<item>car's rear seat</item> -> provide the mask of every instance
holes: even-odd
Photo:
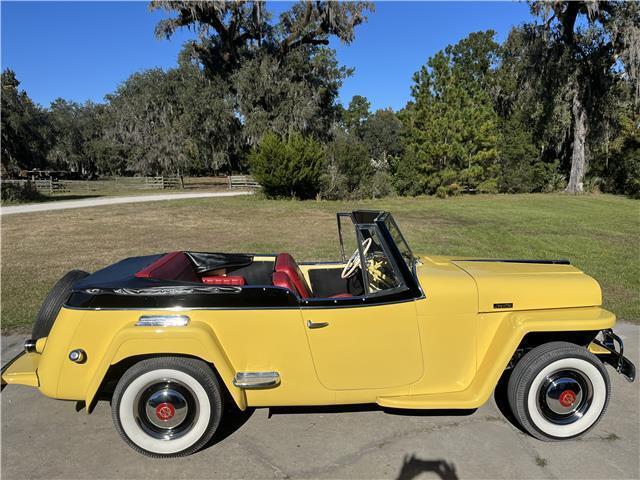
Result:
[[[149,278],[189,282],[202,283],[210,285],[245,285],[245,279],[240,276],[210,275],[205,275],[200,278],[196,273],[193,265],[185,253],[180,251],[165,254],[154,262],[136,273],[135,276],[139,278]]]

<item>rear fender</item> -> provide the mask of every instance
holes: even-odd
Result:
[[[243,391],[232,384],[236,372],[214,332],[209,326],[201,322],[191,322],[187,327],[143,327],[130,325],[122,329],[115,335],[104,356],[98,365],[92,378],[87,387],[85,401],[87,406],[91,405],[110,367],[126,359],[139,356],[180,355],[196,357],[214,365],[218,373],[238,407],[242,410],[247,409],[246,397]]]

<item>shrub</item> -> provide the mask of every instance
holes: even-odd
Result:
[[[600,185],[602,184],[602,178],[595,176],[589,177],[584,180],[583,185],[584,191],[588,193],[601,193]]]
[[[441,185],[442,186],[437,187],[435,194],[438,198],[445,198],[448,196],[447,189],[446,187]]]
[[[2,182],[0,187],[1,193],[1,200],[4,202],[11,202],[20,203],[32,201],[41,201],[47,198],[44,195],[40,194],[33,183],[29,182],[21,183],[14,183]]]
[[[300,135],[292,135],[285,141],[277,135],[270,133],[265,136],[260,143],[251,153],[249,157],[249,163],[252,175],[261,184],[264,194],[268,197],[292,197],[302,199],[308,199],[315,198],[321,189],[321,177],[324,170],[324,150],[321,144],[310,138],[306,138]]]
[[[498,193],[497,180],[498,179],[491,179],[483,181],[479,184],[477,190],[481,193],[493,194]]]
[[[376,171],[371,161],[369,153],[366,147],[355,135],[340,133],[327,147],[327,160],[329,167],[324,179],[323,195],[327,198],[341,199],[348,198],[360,198],[368,196],[367,191]]]
[[[560,173],[556,172],[550,176],[547,184],[544,191],[548,193],[561,191],[565,189],[567,185],[567,181],[564,175]]]

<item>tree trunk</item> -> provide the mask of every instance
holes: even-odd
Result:
[[[587,122],[587,113],[579,97],[579,93],[576,93],[573,100],[572,110],[574,121],[571,169],[569,182],[567,186],[566,191],[570,193],[583,193],[583,181],[586,169],[586,151],[585,153],[587,131],[588,127]]]

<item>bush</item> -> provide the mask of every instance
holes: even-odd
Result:
[[[321,189],[321,178],[325,169],[324,150],[321,144],[310,138],[306,138],[300,135],[292,135],[286,141],[274,134],[267,134],[249,156],[249,163],[252,175],[261,184],[264,194],[268,197],[292,197],[300,199],[308,199],[315,198]]]
[[[355,135],[340,133],[327,147],[327,161],[329,166],[326,173],[323,177],[323,197],[330,199],[350,199],[367,197],[371,196],[368,192],[371,188],[372,179],[376,171],[371,161],[369,153],[366,147]]]
[[[601,191],[600,185],[602,184],[602,178],[596,176],[584,178],[583,187],[585,192],[590,193],[600,193]]]
[[[41,201],[46,199],[45,195],[40,194],[33,183],[29,182],[21,183],[14,183],[2,182],[0,187],[1,193],[1,200],[4,202],[11,202],[20,203],[32,201]]]
[[[567,180],[563,174],[556,172],[551,175],[550,176],[547,184],[544,190],[547,193],[562,191],[566,188],[567,184]]]
[[[497,180],[498,179],[491,179],[483,181],[479,184],[477,189],[479,193],[493,194],[498,193]]]

